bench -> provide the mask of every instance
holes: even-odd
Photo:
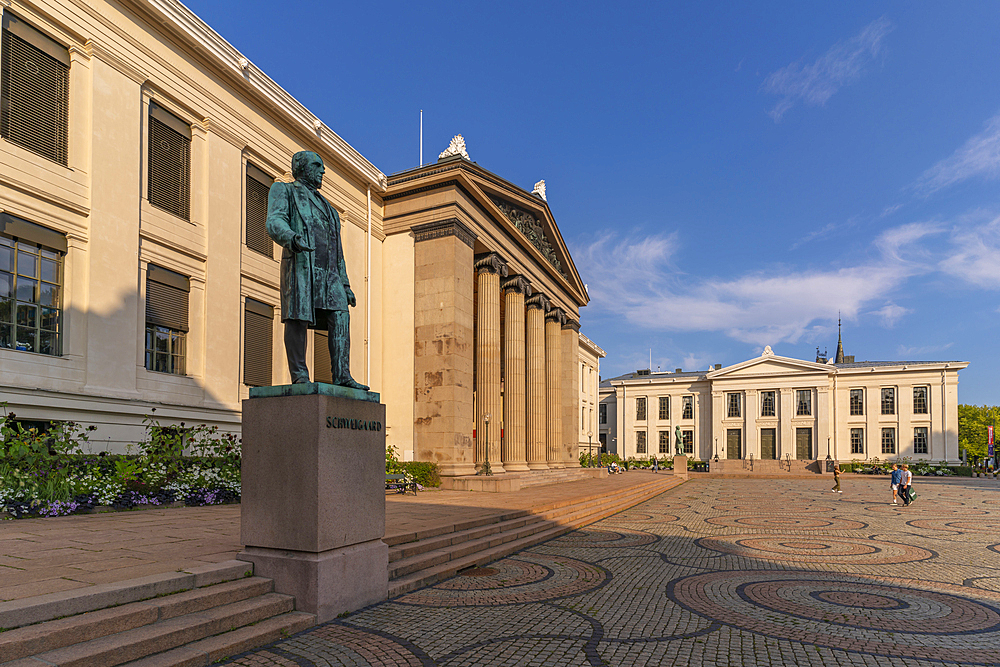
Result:
[[[408,489],[412,489],[414,495],[417,495],[417,483],[414,481],[407,482],[404,474],[386,474],[385,485],[386,490],[396,490],[398,493],[405,494]]]

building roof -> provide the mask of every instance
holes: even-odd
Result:
[[[942,365],[945,364],[968,365],[968,362],[952,360],[950,361],[865,361],[850,363],[841,363],[829,364],[836,367],[844,369],[877,367],[900,366]]]

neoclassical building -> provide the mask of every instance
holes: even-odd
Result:
[[[281,252],[264,231],[268,189],[275,180],[290,181],[290,157],[300,149],[318,152],[327,166],[321,193],[339,213],[348,274],[359,304],[351,311],[352,375],[381,394],[388,411],[387,437],[406,457],[438,461],[447,475],[467,474],[486,458],[487,429],[494,471],[572,466],[580,439],[579,310],[588,297],[544,199],[544,187],[530,193],[473,164],[456,148],[439,161],[389,178],[177,0],[2,0],[0,13],[0,402],[30,427],[69,420],[96,426],[89,445],[95,450],[121,451],[142,439],[147,415],[167,424],[205,423],[238,433],[242,406],[251,386],[288,383],[280,320],[279,263]],[[308,350],[314,380],[330,379],[325,334],[315,332]]]
[[[958,461],[958,372],[969,364],[961,361],[856,361],[844,356],[839,342],[836,358],[807,361],[775,355],[768,346],[762,356],[723,368],[720,364],[707,371],[654,372],[641,370],[601,382],[601,439],[610,450],[626,457],[673,456],[676,432],[679,428],[685,453],[698,459],[813,460],[831,458],[840,460],[908,457],[954,463]]]
[[[579,466],[580,360],[579,310],[589,299],[545,198],[544,182],[529,193],[469,160],[462,137],[458,136],[436,162],[390,176],[384,198],[384,249],[392,266],[387,266],[384,308],[398,317],[384,334],[383,362],[399,374],[384,386],[389,438],[418,460],[437,461],[444,476],[473,475],[488,457],[494,474]]]

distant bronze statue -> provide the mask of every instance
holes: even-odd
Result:
[[[675,449],[677,455],[684,455],[683,437],[681,431],[680,426],[675,426]]]
[[[350,337],[348,308],[356,306],[356,298],[350,287],[342,249],[340,217],[319,192],[325,170],[322,159],[315,152],[303,151],[295,154],[292,159],[293,183],[276,182],[270,187],[266,228],[271,238],[283,248],[280,266],[281,320],[284,324],[284,341],[289,369],[293,383],[308,383],[310,379],[305,357],[308,329],[327,330],[334,385],[365,390],[369,388],[355,381],[350,374]]]

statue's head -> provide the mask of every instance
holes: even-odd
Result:
[[[325,168],[321,157],[313,151],[301,151],[294,154],[292,160],[292,174],[294,179],[301,182],[311,189],[317,190],[321,187]]]

